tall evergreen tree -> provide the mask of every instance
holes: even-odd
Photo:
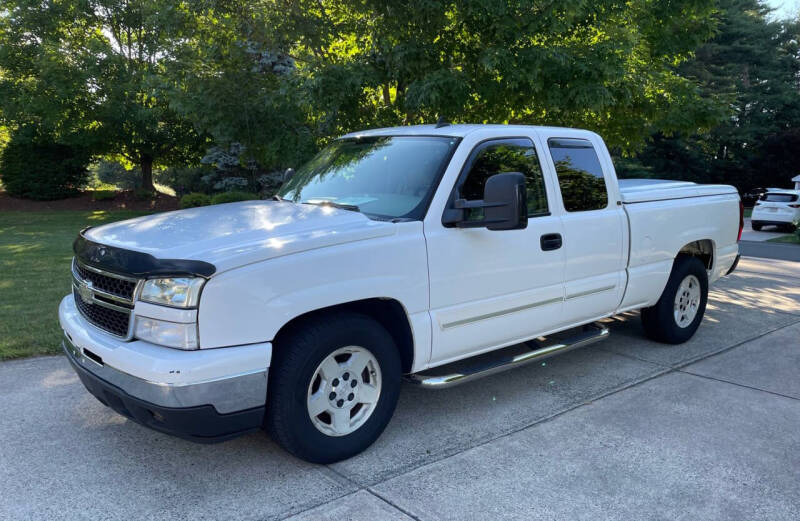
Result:
[[[716,97],[727,106],[727,116],[709,132],[692,134],[678,133],[671,135],[656,133],[649,144],[636,158],[650,176],[678,178],[697,181],[733,183],[743,190],[758,186],[783,186],[795,174],[789,157],[792,145],[797,146],[800,127],[800,54],[798,50],[798,22],[770,22],[768,8],[756,0],[721,0],[720,5],[720,20],[717,35],[697,50],[695,58],[678,68],[681,75],[700,83],[704,97]],[[638,169],[627,164],[622,170],[627,173]]]

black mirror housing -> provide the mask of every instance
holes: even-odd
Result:
[[[517,172],[494,174],[487,181],[484,188],[484,201],[486,205],[484,211],[486,226],[489,230],[504,230],[523,229],[527,227],[527,197],[524,174]]]
[[[454,209],[447,211],[451,214],[443,220],[444,224],[453,224],[457,227],[464,228],[485,227],[491,230],[504,230],[523,229],[527,227],[527,197],[524,174],[516,172],[509,172],[496,174],[487,179],[484,189],[484,199],[472,201],[458,199],[454,201]],[[464,210],[473,208],[482,208],[484,212],[484,218],[479,220],[464,220]]]

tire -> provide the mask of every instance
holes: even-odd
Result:
[[[796,229],[796,228],[794,224],[786,224],[782,226],[781,227],[782,231],[784,231],[788,233],[793,233]]]
[[[693,336],[702,320],[707,303],[708,289],[707,273],[704,265],[698,258],[680,254],[675,260],[672,271],[665,288],[659,300],[654,306],[642,309],[641,317],[645,332],[648,337],[659,342],[671,344],[679,344],[687,341]],[[682,323],[680,323],[677,314],[681,317]],[[695,293],[699,289],[699,294]]]
[[[401,388],[402,368],[399,353],[392,336],[378,323],[369,317],[358,313],[336,312],[324,314],[302,322],[280,337],[275,344],[269,375],[267,405],[264,423],[265,429],[280,446],[300,459],[314,463],[331,463],[349,458],[363,451],[378,439],[393,415]],[[366,364],[360,374],[354,374],[353,362],[360,366],[364,359]],[[326,409],[312,417],[311,408],[315,411]]]
[[[756,221],[751,221],[751,226],[754,231],[761,231],[761,230],[763,226],[760,222]]]

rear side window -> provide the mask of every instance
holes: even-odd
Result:
[[[460,196],[468,200],[476,200],[483,199],[485,183],[489,177],[496,174],[510,172],[519,172],[525,176],[527,197],[527,205],[529,217],[548,215],[548,206],[542,170],[533,143],[527,139],[505,139],[486,143],[476,152],[471,164],[469,172],[460,190]],[[481,219],[483,215],[483,209],[471,209],[469,218],[474,220]]]
[[[787,203],[794,202],[798,200],[798,195],[781,193],[766,193],[762,198],[763,201],[772,202],[780,202]]]
[[[555,165],[563,201],[566,210],[570,212],[577,212],[602,209],[608,207],[608,195],[602,168],[597,154],[590,141],[581,139],[550,138],[547,143]]]

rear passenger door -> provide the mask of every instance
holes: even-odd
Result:
[[[565,268],[564,276],[565,298],[563,313],[564,325],[571,325],[609,315],[617,308],[624,292],[626,260],[624,256],[625,218],[622,208],[618,203],[617,183],[611,165],[603,165],[603,159],[608,157],[604,144],[593,136],[584,133],[580,138],[553,134],[543,136],[548,152],[549,166],[554,170],[559,186],[562,225],[564,230]]]

